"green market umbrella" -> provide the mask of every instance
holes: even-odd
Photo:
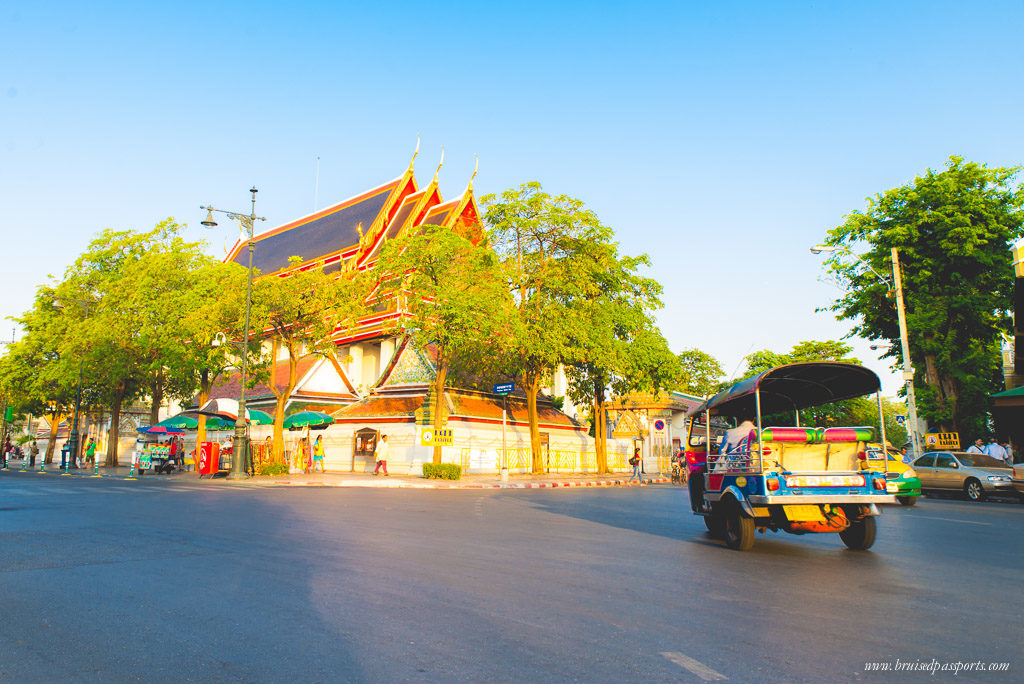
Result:
[[[150,427],[154,428],[158,427],[186,429],[196,429],[198,425],[198,421],[196,418],[182,414],[166,419]]]
[[[296,429],[308,426],[312,428],[319,428],[326,427],[334,423],[333,417],[318,411],[302,411],[285,418],[283,425],[284,427],[290,429]]]
[[[263,425],[273,424],[273,417],[268,413],[264,411],[256,409],[247,409],[249,419],[252,424]]]

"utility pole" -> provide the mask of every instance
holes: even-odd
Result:
[[[918,423],[914,384],[914,372],[911,364],[900,267],[897,247],[892,247],[891,252],[895,292],[897,301],[897,309],[902,351],[903,369],[903,377],[905,384],[908,403],[908,410],[910,422],[910,432],[913,455],[915,459],[921,454],[920,438],[918,432]]]

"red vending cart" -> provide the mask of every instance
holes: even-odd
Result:
[[[215,475],[219,470],[220,446],[217,442],[201,442],[199,456],[199,474],[201,478],[204,475]]]

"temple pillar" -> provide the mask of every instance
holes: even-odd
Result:
[[[364,384],[362,379],[363,359],[363,353],[362,346],[358,343],[354,343],[349,346],[348,353],[349,361],[346,365],[346,371],[351,382],[357,386]]]
[[[379,362],[380,352],[379,348],[374,345],[366,344],[363,349],[362,383],[368,388],[373,386],[377,379],[379,374]]]
[[[390,337],[381,341],[380,348],[380,366],[381,372],[391,362],[395,349],[395,338],[390,338]]]

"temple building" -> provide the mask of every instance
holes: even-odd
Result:
[[[372,451],[380,434],[389,435],[389,469],[398,472],[419,472],[422,462],[431,460],[433,447],[422,444],[422,430],[432,425],[430,393],[434,372],[431,344],[402,330],[403,309],[398,297],[362,318],[354,329],[337,330],[333,338],[335,352],[326,358],[311,355],[299,360],[299,379],[284,408],[288,414],[308,408],[333,414],[337,423],[323,431],[327,470],[360,471],[373,470]],[[328,273],[343,266],[373,269],[384,242],[426,224],[461,230],[479,225],[482,216],[473,192],[472,177],[462,193],[446,201],[438,188],[437,171],[425,187],[418,186],[412,162],[401,176],[356,196],[256,235],[253,263],[263,277],[286,274],[290,269],[322,265]],[[453,429],[453,445],[444,447],[443,461],[458,463],[471,472],[489,472],[505,465],[514,471],[529,471],[531,456],[525,397],[520,391],[506,397],[474,390],[448,387],[444,395],[448,428]],[[559,370],[537,400],[545,466],[550,471],[578,472],[596,469],[594,442],[567,395],[565,375]],[[268,383],[247,391],[247,406],[274,412],[276,402],[270,383],[283,388],[287,382],[288,358],[279,356]],[[626,470],[631,441],[609,440],[609,466]],[[240,378],[233,374],[215,385],[210,398],[238,398]],[[225,258],[247,266],[247,242],[238,241]],[[252,439],[257,442],[270,434],[271,426],[253,426]],[[303,260],[297,267],[288,260],[295,255]],[[286,433],[287,449],[295,440]],[[562,410],[555,406],[561,396]]]

